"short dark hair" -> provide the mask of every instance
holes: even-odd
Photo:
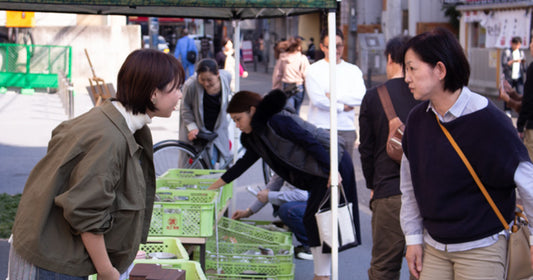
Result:
[[[405,53],[409,50],[414,51],[421,60],[435,67],[438,62],[442,62],[446,69],[446,74],[444,86],[444,90],[454,91],[468,85],[470,73],[470,68],[469,63],[460,44],[453,33],[446,29],[440,27],[431,31],[420,34],[408,41],[405,47],[402,64],[405,62]]]
[[[513,37],[512,36],[511,43],[517,44],[520,43],[522,43],[522,41],[521,37],[517,36]]]
[[[392,62],[396,63],[401,65],[403,60],[404,48],[409,40],[411,39],[411,36],[405,35],[397,35],[399,36],[394,37],[387,42],[386,47],[384,53],[385,57],[388,57],[390,55]]]
[[[320,43],[324,44],[324,40],[328,35],[328,29],[323,29],[320,36]],[[344,36],[341,30],[337,28],[336,31],[336,36],[339,36],[343,42],[344,40]]]
[[[214,75],[218,75],[219,74],[217,62],[213,59],[209,58],[204,58],[198,62],[198,64],[196,68],[196,72],[198,75],[205,72],[210,72],[214,74]]]
[[[263,99],[261,95],[257,93],[249,91],[239,91],[233,96],[228,104],[227,113],[238,113],[249,112],[252,106],[257,107],[262,100]]]
[[[180,62],[173,56],[154,49],[138,49],[129,54],[120,69],[117,78],[117,86],[116,99],[122,103],[125,108],[135,114],[145,114],[147,109],[153,111],[157,111],[156,107],[151,101],[152,95],[156,89],[166,92],[168,84],[173,89],[180,87],[183,83],[185,78],[185,72]]]

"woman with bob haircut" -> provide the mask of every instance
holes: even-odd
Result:
[[[242,174],[260,158],[267,163],[276,174],[299,189],[308,190],[309,196],[303,221],[308,237],[313,256],[314,264],[315,279],[329,279],[331,267],[330,254],[322,251],[315,215],[323,198],[328,190],[328,183],[330,168],[329,143],[329,133],[303,120],[296,115],[283,110],[287,99],[285,93],[280,90],[273,90],[263,98],[259,94],[248,91],[241,91],[235,94],[229,103],[227,111],[235,122],[237,127],[242,131],[241,141],[246,150],[245,154],[225,173],[216,182],[211,185],[209,189],[216,189],[231,182]],[[353,206],[354,222],[357,232],[357,241],[360,245],[360,233],[355,176],[354,169],[350,155],[343,147],[343,143],[339,143],[339,173],[348,200]],[[326,252],[330,248],[323,248]]]
[[[46,155],[31,171],[22,195],[13,227],[8,279],[86,279],[90,275],[97,273],[99,279],[125,279],[136,256],[140,243],[146,243],[153,206],[155,190],[155,178],[151,132],[148,125],[153,117],[170,117],[182,95],[180,90],[185,75],[182,66],[173,56],[152,49],[140,49],[129,54],[118,73],[116,99],[108,99],[101,105],[76,118],[63,122],[53,130]]]
[[[226,111],[229,97],[231,93],[230,85],[231,81],[231,74],[227,71],[218,69],[216,61],[212,59],[203,59],[197,64],[196,74],[187,79],[183,87],[184,98],[181,103],[180,114],[180,140],[191,143],[196,139],[199,132],[202,131],[217,132],[218,136],[208,147],[208,151],[210,152],[213,166],[220,157],[225,161],[232,157],[230,150],[230,142],[228,129],[229,121]]]
[[[515,188],[518,188],[528,218],[533,220],[533,165],[509,118],[488,99],[472,91],[467,87],[470,73],[470,67],[462,48],[453,34],[445,29],[439,28],[414,37],[407,43],[404,55],[405,79],[415,99],[424,101],[412,109],[407,119],[403,142],[404,156],[401,163],[401,178],[400,187],[402,194],[400,219],[407,245],[406,258],[410,272],[418,279],[505,279],[505,270],[508,234],[474,180],[472,176],[439,125],[447,129],[470,163],[507,222],[512,224],[516,202]]]

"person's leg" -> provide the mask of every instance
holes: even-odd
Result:
[[[478,248],[461,252],[450,253],[452,261],[454,265],[454,280],[472,280],[476,279],[495,280],[504,279],[507,247],[507,241],[504,235],[500,235],[498,241],[493,245],[481,248]]]
[[[319,247],[312,247],[311,250],[313,255],[314,269],[314,280],[326,280],[330,278],[331,272],[331,254],[328,254],[322,253],[322,249],[319,245]]]
[[[345,151],[339,164],[339,172],[342,178],[342,185],[346,195],[348,201],[352,203],[353,222],[356,228],[357,240],[360,245],[361,241],[361,237],[359,217],[358,201],[355,175],[354,168],[352,161],[351,156],[347,151]]]
[[[400,226],[399,215],[401,204],[401,195],[396,195],[391,197],[383,198],[372,201],[372,218],[371,222],[372,230],[372,238],[373,242],[371,263],[368,274],[370,280],[389,279],[399,279],[405,245],[404,236]]]
[[[429,245],[425,244],[424,247],[424,252],[422,266],[422,270],[420,274],[419,280],[432,280],[436,279],[443,280],[454,280],[453,269],[453,264],[449,257],[447,252],[438,250],[434,248]]]
[[[306,206],[306,201],[292,201],[283,204],[278,208],[278,214],[283,223],[288,226],[291,231],[295,236],[298,241],[304,246],[308,246],[308,240],[305,228],[303,222],[303,217],[305,212]]]
[[[349,152],[351,158],[352,157],[353,157],[354,148],[356,139],[357,138],[357,134],[355,130],[343,131],[338,130],[338,136],[342,137],[344,139],[345,145],[345,150]]]
[[[305,90],[303,85],[297,85],[297,92],[293,97],[295,102],[294,107],[296,111],[296,114],[299,114],[301,106],[302,106],[304,98]]]
[[[319,235],[317,222],[316,221],[315,214],[318,210],[320,203],[325,195],[327,188],[327,179],[316,180],[316,182],[309,188],[309,196],[304,214],[303,221],[307,235],[307,236],[313,257],[315,275],[327,277],[323,279],[329,279],[331,268],[330,258],[328,258],[329,254],[322,254],[322,248]]]

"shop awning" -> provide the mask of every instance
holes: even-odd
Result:
[[[176,17],[222,19],[228,20],[235,19],[248,19],[292,16],[321,11],[325,9],[336,9],[336,0],[235,0],[231,1],[223,0],[175,0],[161,1],[139,0],[87,0],[71,1],[49,0],[0,0],[0,9],[6,10],[73,13],[83,14],[116,15],[146,16],[157,17]]]

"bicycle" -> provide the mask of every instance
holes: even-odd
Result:
[[[200,131],[197,136],[192,145],[179,140],[170,139],[161,141],[155,144],[154,145],[154,164],[156,177],[160,176],[168,170],[172,168],[189,169],[219,169],[228,169],[232,163],[232,157],[224,158],[222,162],[219,166],[215,166],[212,161],[212,158],[207,148],[212,141],[219,135],[214,132]],[[266,184],[268,183],[272,174],[267,164],[263,162],[262,164],[263,178]],[[244,152],[244,148],[242,146],[238,151],[240,155]]]

